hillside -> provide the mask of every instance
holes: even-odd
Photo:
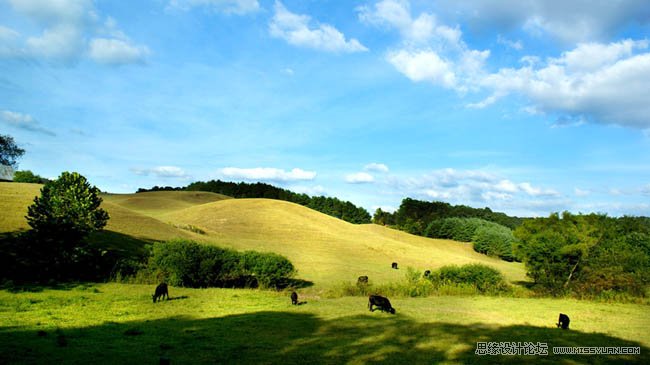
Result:
[[[169,191],[158,191],[154,192],[146,192],[134,194],[102,194],[103,200],[133,211],[152,216],[157,216],[174,211],[191,207],[195,205],[208,203],[231,198],[224,195],[208,192]]]
[[[298,205],[282,201],[262,199],[232,199],[201,205],[167,214],[162,216],[163,220],[195,225],[203,229],[216,241],[241,250],[247,249],[276,252],[285,255],[298,267],[301,278],[319,283],[333,283],[343,280],[354,281],[360,275],[367,275],[374,281],[398,280],[403,277],[403,271],[390,269],[390,264],[395,261],[403,268],[410,266],[423,270],[451,264],[482,263],[492,266],[503,272],[510,281],[525,280],[523,264],[509,263],[473,252],[471,245],[452,241],[423,238],[377,225],[354,225]]]
[[[103,206],[111,216],[105,232],[92,239],[120,250],[134,250],[146,242],[178,238],[186,238],[241,250],[255,250],[278,253],[287,256],[298,268],[298,277],[315,283],[317,287],[327,287],[343,281],[355,281],[359,275],[368,275],[373,282],[397,281],[403,278],[405,267],[411,266],[420,270],[431,269],[450,264],[485,263],[503,272],[510,281],[526,280],[523,264],[506,262],[475,253],[470,244],[420,237],[374,224],[354,225],[296,204],[282,201],[265,199],[229,199],[223,195],[202,192],[172,191],[131,194],[102,194]],[[40,184],[0,183],[0,209],[3,213],[0,220],[0,232],[9,232],[28,228],[24,217],[28,206],[39,192]],[[194,233],[182,228],[192,224],[206,231],[204,235]],[[398,262],[401,270],[390,270],[391,262]]]

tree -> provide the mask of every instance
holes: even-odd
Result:
[[[75,172],[63,172],[58,179],[45,184],[41,191],[41,196],[34,199],[34,203],[28,208],[27,220],[32,229],[28,236],[35,264],[45,271],[45,277],[49,279],[75,276],[78,265],[90,260],[97,253],[90,248],[85,240],[90,233],[102,229],[106,224],[109,218],[108,213],[99,207],[102,201],[98,195],[99,189],[90,185],[86,178]]]
[[[15,168],[17,165],[17,161],[25,152],[25,150],[20,148],[16,145],[14,140],[12,136],[6,135],[0,135],[0,164],[10,166]]]
[[[15,171],[13,181],[15,182],[30,183],[46,184],[49,180],[43,177],[36,174],[29,170],[24,170],[20,171]]]

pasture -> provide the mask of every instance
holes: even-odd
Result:
[[[483,263],[498,269],[512,284],[525,279],[525,269],[521,263],[510,263],[475,253],[469,244],[414,236],[378,225],[353,225],[289,202],[260,199],[232,199],[216,194],[196,192],[159,192],[123,195],[103,194],[103,206],[111,216],[105,231],[91,237],[93,242],[128,255],[155,241],[182,238],[235,249],[274,252],[287,256],[298,269],[297,278],[313,284],[298,291],[303,305],[293,306],[287,292],[240,289],[209,289],[169,288],[171,300],[152,304],[155,286],[111,283],[12,288],[0,290],[0,363],[157,363],[160,357],[170,358],[172,364],[221,363],[352,364],[511,363],[650,363],[650,311],[648,305],[592,302],[563,299],[468,296],[434,296],[426,298],[389,298],[397,311],[395,315],[367,310],[367,297],[331,297],[329,290],[344,282],[355,282],[359,275],[368,275],[373,285],[401,281],[408,266],[424,271],[451,264]],[[41,185],[34,184],[0,183],[0,234],[28,229],[24,215]],[[474,354],[478,342],[547,342],[549,356],[478,356]],[[552,346],[641,346],[641,355],[617,356],[589,355],[552,355]],[[565,332],[553,326],[560,312],[571,316],[571,329]],[[203,234],[185,228],[190,225],[200,228]],[[391,262],[399,262],[399,270],[390,269]]]
[[[239,289],[204,289],[170,288],[171,300],[153,304],[151,300],[155,285],[96,284],[19,292],[0,291],[0,358],[9,363],[156,363],[161,356],[171,359],[172,364],[221,363],[273,363],[296,364],[312,363],[351,364],[388,363],[394,364],[435,363],[552,363],[648,363],[650,351],[650,323],[647,306],[631,304],[605,304],[570,300],[482,297],[390,298],[398,314],[367,311],[366,297],[348,297],[329,299],[307,296],[299,297],[307,304],[291,306],[289,293]],[[539,342],[548,343],[550,353],[553,346],[641,346],[641,355],[617,356],[586,355],[510,356],[478,356],[474,354],[477,341]],[[560,310],[571,315],[571,330],[565,331],[555,328],[554,323]]]

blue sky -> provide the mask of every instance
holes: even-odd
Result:
[[[554,211],[603,212],[612,215],[650,215],[650,5],[645,1],[557,1],[553,0],[451,1],[306,1],[224,0],[80,1],[0,0],[0,133],[12,135],[27,152],[18,166],[47,177],[56,177],[63,171],[78,171],[104,191],[127,192],[155,185],[180,186],[198,180],[262,181],[305,193],[340,197],[373,211],[378,207],[394,210],[405,196],[482,207],[523,216],[544,216]]]

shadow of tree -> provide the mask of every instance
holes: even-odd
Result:
[[[525,363],[606,364],[650,363],[648,348],[637,343],[598,333],[586,333],[522,325],[499,327],[481,324],[463,325],[448,323],[418,323],[405,316],[371,315],[357,315],[328,320],[306,313],[278,312],[258,312],[217,318],[199,319],[175,317],[160,320],[119,323],[109,322],[99,326],[53,330],[38,334],[35,328],[0,328],[0,362],[7,363],[156,363],[160,357],[170,358],[172,364],[226,363],[231,364],[309,364],[374,364],[495,363],[518,364]],[[483,342],[540,342],[548,344],[549,356],[477,356],[475,352],[478,341]],[[639,346],[642,354],[621,356],[589,355],[552,355],[553,346]],[[62,335],[66,346],[60,345]]]

